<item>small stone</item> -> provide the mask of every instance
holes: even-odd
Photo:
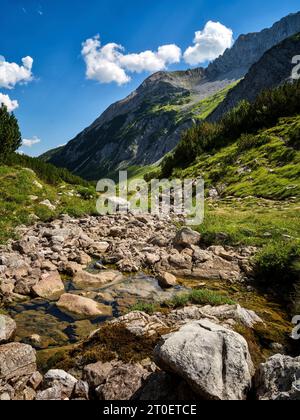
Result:
[[[200,242],[201,236],[199,233],[189,228],[182,228],[176,235],[174,239],[174,244],[177,246],[188,247],[186,246],[196,245]]]
[[[157,277],[161,288],[168,288],[175,287],[177,284],[177,278],[173,275],[169,273],[165,272],[160,272]]]

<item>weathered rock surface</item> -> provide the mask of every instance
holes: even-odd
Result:
[[[159,283],[159,285],[163,288],[169,288],[173,287],[177,285],[177,278],[173,275],[169,273],[165,272],[160,272],[157,276]]]
[[[57,387],[61,388],[61,394],[62,398],[70,398],[73,392],[78,381],[71,375],[62,370],[55,369],[47,372],[44,377],[43,383],[43,387],[46,389]]]
[[[92,318],[100,317],[101,316],[108,317],[112,316],[112,307],[95,302],[94,300],[71,294],[63,294],[57,303],[57,307],[63,312],[71,316],[75,317],[79,319]]]
[[[54,272],[49,274],[44,275],[40,281],[35,285],[32,288],[32,290],[36,296],[41,297],[47,299],[52,299],[59,296],[59,294],[64,293],[65,290],[64,285],[58,272]]]
[[[294,358],[287,356],[278,354],[268,359],[266,363],[261,364],[255,375],[255,385],[257,396],[259,400],[300,400],[300,357]]]
[[[110,270],[106,270],[102,272],[97,274],[91,274],[85,271],[80,271],[76,273],[73,279],[73,283],[78,287],[93,287],[97,288],[110,283],[122,280],[123,276],[120,272]]]
[[[48,401],[48,400],[52,401],[63,400],[62,390],[60,386],[57,385],[47,389],[46,390],[40,391],[37,393],[36,398],[37,401]]]
[[[117,400],[129,400],[134,398],[134,396],[141,387],[146,379],[150,373],[146,370],[139,364],[129,364],[117,363],[111,370],[108,375],[104,384],[100,385],[96,390],[97,395],[100,400],[106,400],[110,401]]]
[[[221,400],[245,400],[251,387],[251,382],[254,370],[247,344],[244,338],[231,330],[226,329],[207,320],[202,320],[186,324],[179,331],[163,337],[162,342],[155,348],[155,358],[160,367],[165,370],[178,375],[188,382],[192,390],[201,397],[206,399]]]
[[[11,318],[7,316],[3,315],[0,315],[0,344],[4,344],[10,341],[12,341],[12,339],[16,331],[17,326],[16,325],[15,321]]]
[[[113,369],[114,365],[112,362],[105,363],[99,362],[85,366],[83,373],[83,377],[90,387],[95,389],[96,388],[105,382],[105,381],[112,369]]]
[[[201,236],[198,232],[194,231],[190,228],[182,228],[176,235],[174,242],[175,245],[180,246],[187,247],[191,245],[196,245],[200,242]]]
[[[36,352],[31,346],[19,343],[11,343],[0,346],[0,379],[7,381],[14,378],[18,378],[24,376],[29,376],[33,374],[37,369],[36,364]]]

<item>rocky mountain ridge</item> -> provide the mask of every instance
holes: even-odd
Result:
[[[246,100],[251,102],[265,89],[272,89],[286,82],[292,82],[292,71],[295,64],[292,63],[292,58],[300,53],[300,33],[285,40],[267,51],[259,61],[252,66],[243,80],[229,92],[224,100],[212,113],[208,118],[209,121],[217,121],[231,109],[238,105],[239,101]]]
[[[184,71],[170,72],[159,72],[146,79],[139,88],[126,98],[112,105],[90,126],[72,140],[64,147],[50,156],[50,162],[58,166],[62,166],[85,178],[94,180],[107,175],[113,176],[117,170],[154,164],[177,145],[182,133],[194,123],[196,119],[204,119],[221,103],[234,83],[244,76],[252,65],[257,62],[266,51],[287,37],[300,32],[300,12],[286,17],[272,27],[261,32],[240,36],[233,47],[216,60],[206,69],[202,68]],[[50,155],[45,155],[48,160]]]

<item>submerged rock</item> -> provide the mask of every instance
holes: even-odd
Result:
[[[122,280],[123,277],[121,273],[117,271],[107,270],[97,274],[92,274],[85,271],[80,271],[76,272],[72,282],[78,287],[91,287],[98,288],[112,282]]]
[[[57,307],[63,312],[71,316],[79,319],[94,318],[103,316],[104,317],[108,317],[112,316],[112,307],[107,305],[100,304],[93,300],[76,295],[70,294],[63,294],[57,303]]]
[[[247,344],[244,338],[231,330],[222,327],[204,319],[186,324],[177,332],[165,336],[155,349],[154,353],[156,362],[164,370],[178,375],[188,382],[192,390],[202,398],[212,400],[242,400],[246,399],[251,383],[254,370]]]

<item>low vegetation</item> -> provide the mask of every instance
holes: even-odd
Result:
[[[244,134],[257,134],[260,130],[272,127],[276,125],[280,118],[296,116],[300,111],[300,80],[292,84],[286,84],[276,89],[271,90],[267,90],[260,94],[253,103],[242,101],[238,106],[228,113],[217,123],[208,123],[200,124],[193,127],[184,134],[179,144],[175,149],[173,153],[166,157],[162,164],[162,172],[164,176],[171,176],[174,169],[186,167],[194,162],[197,157],[205,153],[211,153],[216,151],[235,142]]]
[[[193,289],[192,291],[185,293],[180,293],[176,294],[173,298],[165,302],[164,305],[171,308],[178,308],[183,307],[189,304],[207,305],[216,306],[228,304],[229,305],[233,305],[236,303],[227,296],[213,291],[208,289]]]
[[[81,185],[72,185],[62,182],[58,185],[53,186],[41,180],[32,169],[1,165],[0,170],[0,244],[13,236],[15,228],[22,224],[29,224],[37,220],[46,221],[57,217],[61,214],[68,214],[79,217],[85,214],[92,214],[96,213],[96,207],[95,190],[91,187],[84,187]],[[43,204],[47,199],[54,208],[50,208]]]

